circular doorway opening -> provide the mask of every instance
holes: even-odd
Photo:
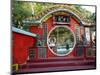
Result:
[[[74,32],[68,27],[66,26],[56,26],[50,30],[47,38],[47,43],[48,47],[52,53],[58,56],[63,56],[67,55],[74,50],[72,49],[74,48],[76,43],[75,36]]]

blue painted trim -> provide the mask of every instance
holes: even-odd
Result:
[[[12,31],[15,32],[22,34],[29,35],[27,36],[37,37],[37,35],[33,33],[22,30],[15,27],[12,27]]]

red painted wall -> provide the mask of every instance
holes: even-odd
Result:
[[[69,25],[65,25],[69,27],[70,28],[71,28],[72,31],[75,32],[75,25],[79,25],[79,23],[72,17],[70,17],[70,25],[68,26]],[[53,18],[51,18],[53,17],[49,18],[46,22],[48,26],[48,32],[56,25],[53,25]],[[54,55],[49,49],[48,47],[47,49],[47,58],[57,57],[61,57],[60,56]],[[74,57],[75,53],[75,48],[71,53],[65,56],[62,57],[66,57],[69,58]]]
[[[25,63],[26,59],[27,61],[28,55],[28,48],[34,46],[35,42],[36,42],[36,38],[26,35],[14,32],[13,33],[13,37],[12,40],[13,38],[12,45],[12,50],[13,54],[12,52],[13,56],[12,54],[13,58],[13,64],[20,64]]]
[[[29,31],[33,33],[38,34],[40,35],[40,39],[42,39],[43,33],[43,28],[36,26],[30,26]]]
[[[30,26],[30,31],[37,34],[41,34],[40,35],[41,38],[43,33],[43,28],[41,28],[37,26]],[[70,17],[70,23],[69,28],[71,28],[74,33],[75,31],[75,25],[79,25],[79,23],[72,17]],[[48,34],[49,32],[55,25],[53,25],[53,17],[51,17],[46,21],[45,22],[48,26]],[[60,57],[56,55],[55,55],[50,51],[48,47],[47,48],[47,53],[46,51],[47,55],[47,58],[53,58],[51,57],[55,58],[53,57]],[[71,57],[73,58],[75,54],[75,49],[68,55],[62,57],[72,58]],[[68,25],[67,24],[67,26],[68,26]]]

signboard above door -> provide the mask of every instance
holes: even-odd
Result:
[[[55,15],[53,18],[53,24],[60,25],[67,25],[65,24],[70,25],[70,16],[62,15]]]

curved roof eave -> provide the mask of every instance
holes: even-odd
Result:
[[[26,35],[34,37],[37,37],[37,35],[33,33],[26,31],[25,31],[21,29],[15,28],[17,27],[12,27],[12,31],[15,32]]]
[[[40,23],[49,15],[55,12],[60,11],[65,11],[75,16],[82,25],[83,23],[83,22],[79,16],[75,13],[70,10],[66,9],[62,8],[64,9],[60,8],[57,8],[59,9],[56,9],[46,14],[39,20],[40,22]]]

